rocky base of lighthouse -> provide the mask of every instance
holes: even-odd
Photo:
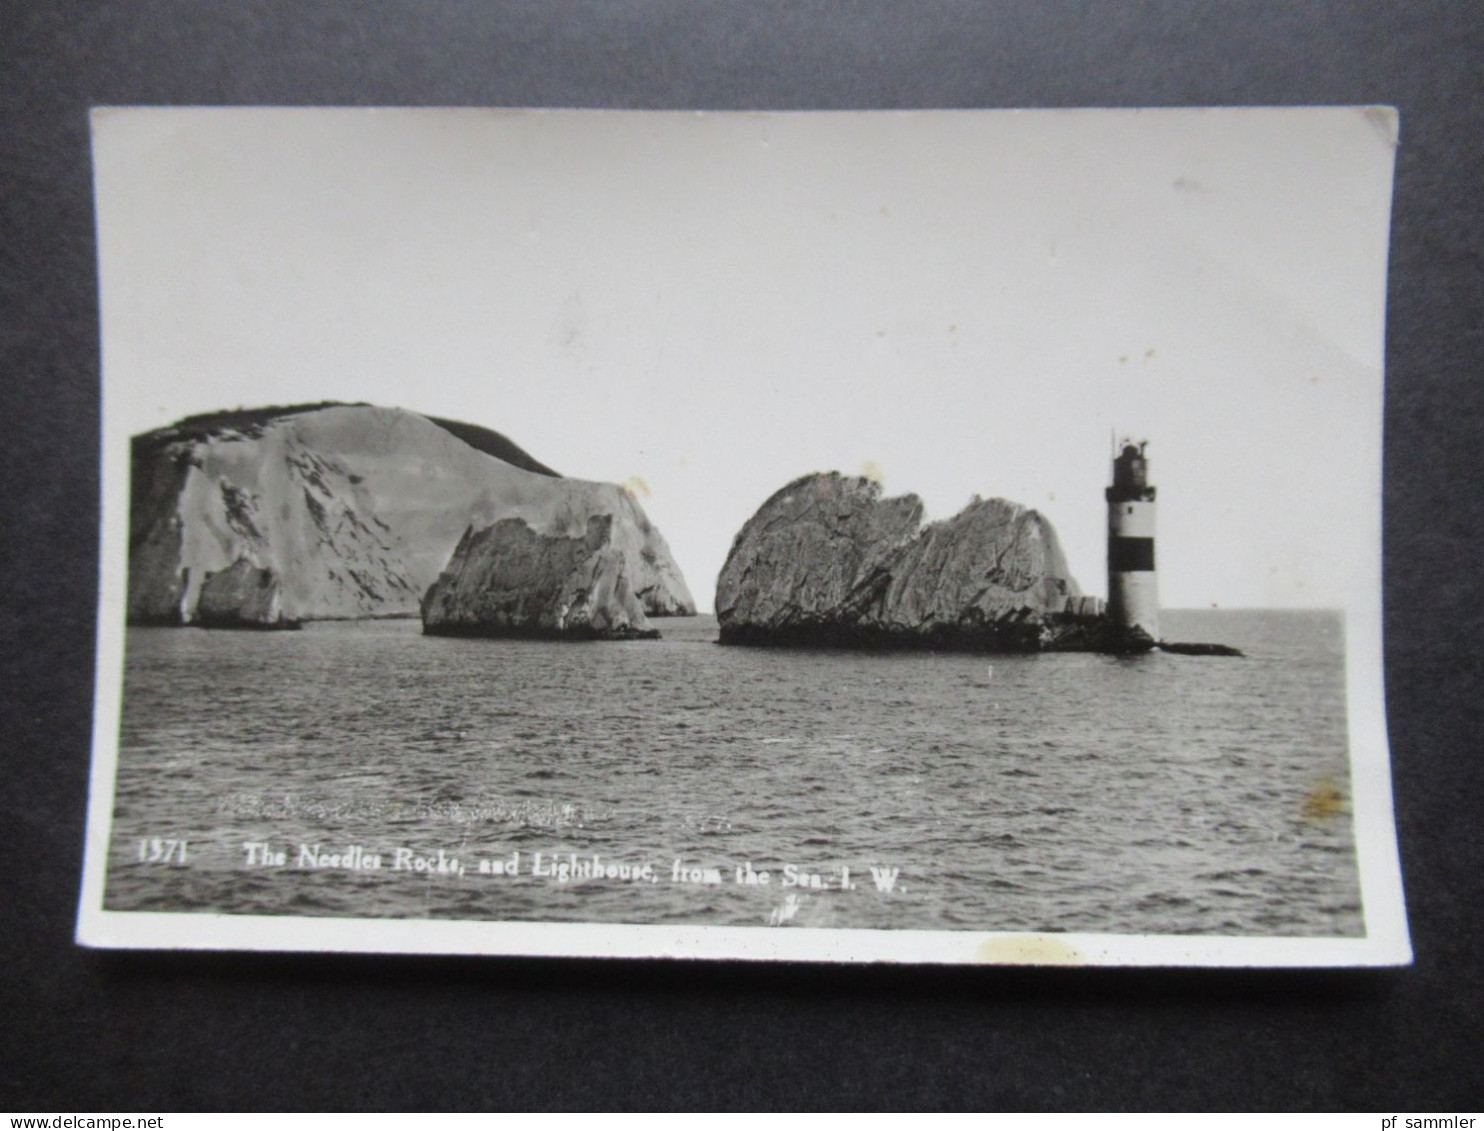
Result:
[[[1105,632],[1105,645],[1100,650],[1111,653],[1126,654],[1148,652],[1159,646],[1159,641],[1137,625],[1129,626],[1117,626],[1110,616]]]
[[[1160,651],[1180,655],[1205,656],[1243,657],[1244,653],[1238,649],[1227,645],[1212,643],[1181,643],[1160,641],[1157,646]]]

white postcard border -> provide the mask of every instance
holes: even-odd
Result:
[[[114,804],[124,660],[129,508],[129,437],[113,423],[118,417],[108,387],[110,339],[106,322],[102,328],[101,535],[94,724],[84,863],[76,941],[88,947],[167,950],[356,952],[614,958],[722,959],[841,963],[995,964],[1172,967],[1344,967],[1404,965],[1412,961],[1394,819],[1383,680],[1380,557],[1381,452],[1373,452],[1376,546],[1371,591],[1363,597],[1354,592],[1345,613],[1346,694],[1355,844],[1366,934],[1362,937],[1284,937],[681,926],[237,915],[195,912],[122,912],[103,909],[104,886]],[[103,199],[99,193],[100,310],[110,260]],[[1376,440],[1381,432],[1377,402]]]

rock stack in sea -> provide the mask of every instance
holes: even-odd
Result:
[[[1080,594],[1051,523],[1038,512],[1002,499],[976,500],[952,518],[922,526],[923,505],[914,495],[885,499],[877,482],[825,472],[794,481],[766,501],[738,534],[717,583],[716,610],[723,644],[936,648],[993,651],[1088,650],[1104,647],[1107,627],[1102,601]]]
[[[483,636],[584,639],[640,639],[657,637],[629,580],[626,556],[613,542],[613,515],[592,515],[580,536],[538,534],[520,518],[509,518],[477,531],[470,527],[458,545],[447,568],[430,587],[422,603],[423,632],[432,635]]]
[[[206,574],[197,599],[195,621],[200,627],[221,628],[298,628],[302,625],[298,620],[284,616],[282,610],[282,590],[277,576],[271,569],[255,567],[247,557],[240,558],[228,569]]]
[[[586,619],[622,624],[637,618],[694,614],[695,604],[667,545],[630,493],[617,485],[560,477],[499,434],[475,426],[365,405],[327,404],[231,411],[190,418],[133,439],[128,614],[131,623],[265,628],[294,627],[306,620],[418,615],[423,597],[455,553],[510,538],[511,522],[537,539],[587,544],[595,529],[603,532],[592,579],[596,590],[629,596],[605,612],[594,604]]]

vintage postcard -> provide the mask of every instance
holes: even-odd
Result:
[[[357,109],[100,108],[93,119],[103,349],[103,535],[94,763],[78,939],[89,946],[960,963],[1272,966],[1388,965],[1411,959],[1393,823],[1381,665],[1380,498],[1386,268],[1397,116],[1385,107],[1121,111],[733,113]]]

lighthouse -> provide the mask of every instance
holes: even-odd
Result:
[[[1155,488],[1148,483],[1148,465],[1144,450],[1147,442],[1134,443],[1126,440],[1113,462],[1113,483],[1104,491],[1108,506],[1108,614],[1112,625],[1114,650],[1144,652],[1159,642],[1157,577],[1155,563]]]

